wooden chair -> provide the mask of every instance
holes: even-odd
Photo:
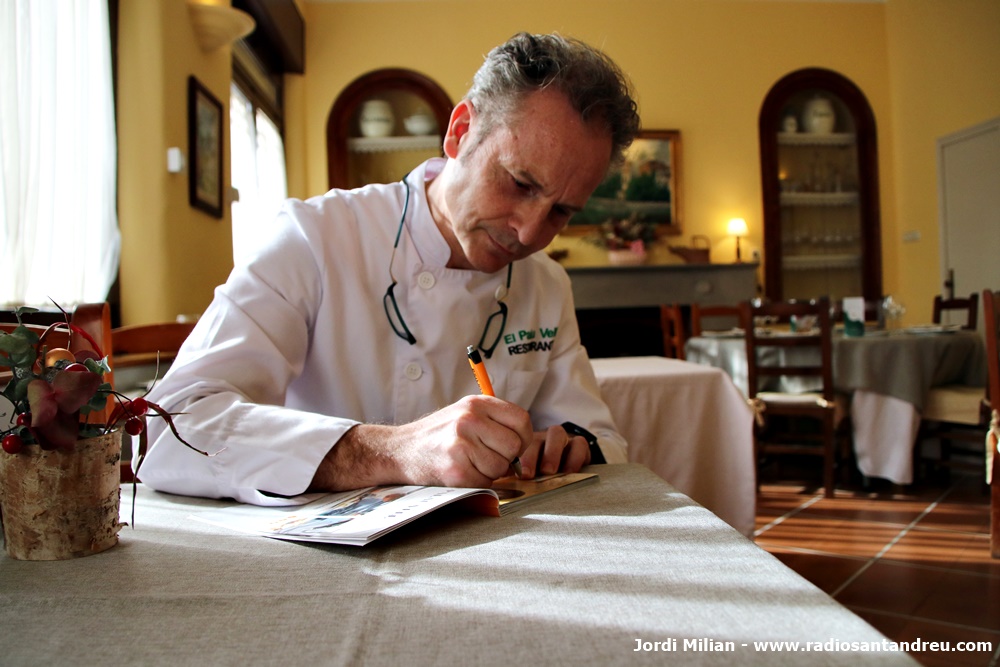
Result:
[[[748,302],[740,305],[745,329],[749,398],[757,417],[755,428],[755,453],[758,464],[770,454],[819,456],[823,462],[823,488],[826,497],[833,497],[837,458],[837,430],[838,412],[835,408],[830,310],[828,298],[810,302]],[[752,326],[757,319],[766,317],[781,323],[788,322],[794,317],[812,316],[816,318],[817,327],[814,333],[801,334]],[[788,381],[809,383],[817,389],[802,394],[770,390]]]
[[[952,467],[977,469],[981,466],[982,444],[989,428],[990,414],[988,395],[985,388],[956,385],[946,385],[931,388],[926,398],[922,412],[918,443],[928,440],[937,440],[939,444],[938,456],[920,456],[929,467],[936,468],[945,476]],[[979,294],[973,293],[968,298],[944,299],[939,295],[934,298],[933,322],[941,325],[946,312],[954,312],[966,321],[962,325],[962,329],[973,330],[977,329]],[[954,458],[956,454],[972,457],[971,461]],[[987,315],[985,327],[988,331],[993,326]]]
[[[155,364],[158,358],[161,364],[168,364],[174,360],[181,346],[191,332],[194,326],[194,322],[166,322],[160,323],[127,326],[116,328],[111,331],[112,345],[116,368],[125,368],[134,366]]]
[[[988,384],[988,391],[992,415],[990,431],[987,440],[987,446],[992,447],[991,476],[991,529],[991,554],[993,558],[1000,558],[1000,453],[997,449],[997,439],[1000,434],[1000,363],[1000,291],[986,290],[982,291],[985,325],[985,341],[987,358]]]
[[[119,389],[128,395],[144,394],[150,382],[164,374],[193,328],[194,322],[165,322],[159,323],[128,326],[116,328],[111,331],[112,358],[122,380]],[[123,456],[121,472],[123,482],[133,482],[134,476],[131,465],[131,443],[123,442]]]
[[[720,305],[704,306],[694,302],[690,307],[691,313],[691,337],[701,336],[705,330],[725,330],[743,326],[741,308],[737,305]],[[714,325],[708,328],[704,326],[706,320],[711,321]],[[725,325],[719,326],[720,322]]]
[[[686,338],[682,306],[678,304],[660,305],[660,323],[663,340],[664,357],[685,360],[685,346]]]
[[[963,329],[976,330],[978,323],[978,304],[979,294],[973,293],[967,298],[956,298],[946,299],[939,295],[934,296],[932,320],[934,324],[943,324],[945,314],[956,314],[960,319],[964,316]]]

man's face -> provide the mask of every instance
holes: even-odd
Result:
[[[546,90],[528,95],[517,118],[496,125],[483,137],[481,119],[468,101],[461,102],[453,114],[445,142],[445,154],[451,158],[446,169],[442,205],[432,205],[432,214],[453,251],[448,266],[492,273],[547,246],[575,212],[581,209],[608,171],[612,141],[608,133],[585,123],[558,91]]]

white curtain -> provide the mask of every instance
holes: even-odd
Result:
[[[120,239],[116,214],[116,147],[107,0],[0,0],[0,244],[0,304],[61,305],[68,308],[78,303],[105,301],[118,269]]]
[[[230,113],[232,186],[239,192],[239,199],[232,205],[234,262],[237,266],[249,259],[265,236],[265,229],[272,224],[281,204],[287,196],[287,186],[283,142],[277,126],[260,109],[256,109],[238,87],[233,83],[230,98]]]

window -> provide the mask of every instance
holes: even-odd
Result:
[[[234,263],[238,265],[246,261],[254,252],[258,244],[265,236],[287,194],[283,141],[277,126],[261,109],[255,107],[235,83],[231,87],[230,103],[232,184],[239,194],[232,207]]]
[[[117,273],[120,244],[116,210],[116,148],[108,0],[75,0],[69,3],[10,0],[0,14],[0,78],[6,87],[0,97],[0,165],[4,165],[0,186],[0,304],[50,306],[52,300],[67,308],[79,303],[105,301]]]
[[[238,195],[232,204],[234,264],[239,265],[250,258],[267,232],[287,194],[287,185],[282,134],[280,126],[280,91],[250,51],[241,43],[234,48],[234,81],[231,86],[230,107],[231,182]]]

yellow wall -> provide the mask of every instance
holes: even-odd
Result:
[[[889,0],[887,13],[892,123],[897,137],[891,153],[898,193],[894,222],[890,235],[885,240],[886,290],[900,296],[910,322],[930,322],[933,295],[942,291],[940,260],[936,139],[1000,115],[1000,3],[996,0]],[[918,242],[904,243],[901,235],[908,231],[919,231],[921,238]],[[982,285],[996,290],[1000,285]],[[883,159],[891,157],[883,148]]]
[[[1000,114],[997,76],[1000,53],[1000,4],[994,0],[890,0],[886,2],[812,2],[755,0],[509,0],[504,3],[430,0],[421,1],[301,3],[306,22],[306,75],[286,77],[286,138],[290,195],[304,198],[327,190],[325,126],[330,109],[339,92],[359,75],[382,67],[407,67],[431,76],[457,101],[464,93],[485,52],[518,30],[561,32],[603,47],[629,73],[637,90],[645,128],[681,130],[683,143],[683,236],[671,242],[687,245],[694,233],[711,237],[713,262],[733,261],[734,247],[724,228],[729,217],[745,217],[751,229],[743,253],[763,246],[757,117],[768,88],[788,72],[805,67],[827,67],[846,75],[864,91],[878,121],[885,288],[909,307],[908,317],[926,321],[937,282],[938,245],[934,138]],[[123,314],[127,321],[148,321],[201,310],[230,268],[229,216],[220,222],[187,207],[186,177],[167,175],[163,166],[166,146],[186,146],[185,81],[194,72],[225,104],[228,100],[228,49],[205,55],[195,47],[183,0],[123,0],[120,92],[137,97],[120,124],[132,131],[122,137]],[[133,256],[154,243],[167,249],[167,256],[159,266]],[[574,245],[570,260],[585,261],[598,255],[595,249]],[[921,230],[921,241],[902,245],[902,233]],[[656,261],[681,262],[661,249]]]
[[[233,264],[230,206],[223,206],[222,220],[188,206],[188,164],[182,173],[170,174],[165,167],[168,147],[180,147],[188,159],[187,90],[189,75],[193,75],[223,104],[224,128],[228,133],[228,107],[232,57],[228,47],[206,54],[198,47],[185,0],[123,0],[120,4],[118,65],[119,219],[122,236],[120,283],[122,322],[128,324],[173,320],[177,315],[201,313],[211,300],[213,287],[225,281]],[[229,140],[225,133],[223,145],[223,198],[229,193]]]

